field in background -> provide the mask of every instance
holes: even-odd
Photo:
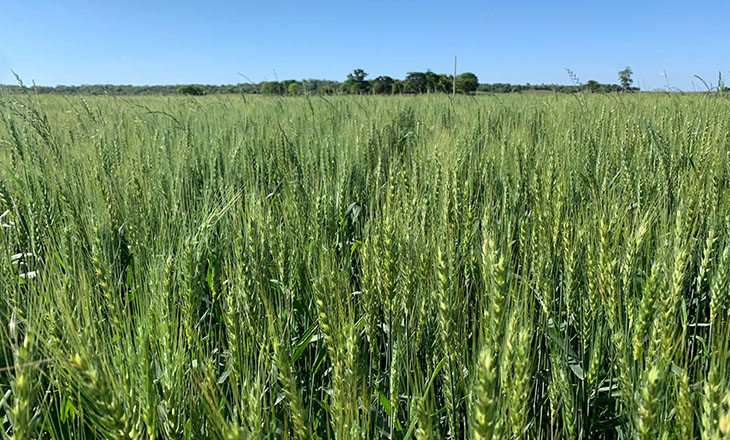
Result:
[[[730,101],[720,96],[606,95],[271,98],[234,96],[133,98],[0,95],[0,431],[18,438],[422,438],[730,438],[730,191]]]

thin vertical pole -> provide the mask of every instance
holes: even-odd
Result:
[[[456,83],[457,63],[457,57],[455,54],[454,61],[454,70],[453,79],[452,92],[452,96],[455,96],[456,90]]]

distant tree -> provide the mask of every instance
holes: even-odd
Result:
[[[337,92],[340,87],[340,83],[335,81],[315,79],[309,79],[301,81],[302,89],[302,93],[313,94],[332,94]]]
[[[277,81],[270,81],[266,82],[262,82],[260,90],[262,94],[273,95],[281,95],[282,91],[280,83]]]
[[[290,82],[287,88],[287,94],[292,96],[296,96],[301,95],[301,85],[297,82]]]
[[[255,94],[260,93],[260,89],[258,85],[254,84],[240,84],[239,87],[239,93],[250,94]]]
[[[594,80],[589,80],[585,85],[588,90],[592,93],[599,93],[601,90],[601,84]]]
[[[367,93],[369,88],[369,83],[365,79],[368,75],[364,70],[359,68],[354,70],[351,74],[348,74],[346,81],[342,85],[342,91],[346,93],[357,94]]]
[[[479,84],[478,79],[476,75],[470,72],[466,72],[457,76],[456,83],[457,91],[464,93],[472,93],[477,90]]]
[[[404,85],[403,81],[396,79],[393,82],[392,86],[392,90],[394,94],[400,94],[404,93]]]
[[[630,67],[626,66],[626,68],[618,72],[619,78],[621,85],[622,89],[626,91],[630,91],[632,86],[633,82],[632,76],[633,72]]]
[[[298,81],[291,79],[287,79],[289,80],[284,80],[280,82],[280,94],[285,95],[283,94],[288,94],[288,89],[290,84],[295,83]]]
[[[496,93],[511,93],[513,90],[513,86],[509,83],[496,83],[492,85],[492,91]]]
[[[339,93],[342,87],[341,83],[333,81],[324,81],[324,83],[317,88],[317,94],[326,95],[331,95]]]
[[[348,78],[352,78],[353,79],[357,82],[361,82],[365,81],[365,79],[369,74],[364,71],[363,69],[359,68],[355,69],[354,69],[352,73],[348,74]]]
[[[406,77],[404,81],[404,86],[405,92],[410,93],[425,93],[427,90],[427,78],[425,73],[421,72],[408,72]]]
[[[437,84],[436,91],[441,92],[448,93],[452,93],[453,81],[453,75],[439,74]]]
[[[394,92],[393,87],[394,79],[388,76],[380,76],[371,81],[371,89],[372,93],[377,94],[391,94]]]
[[[431,93],[436,92],[438,88],[439,79],[439,75],[433,72],[429,68],[424,74],[426,82],[426,92]]]
[[[198,96],[206,94],[203,87],[194,85],[186,85],[178,88],[177,93],[181,95],[188,95]]]

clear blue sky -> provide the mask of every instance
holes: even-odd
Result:
[[[0,83],[14,83],[10,68],[26,81],[44,85],[71,84],[175,84],[186,83],[231,84],[242,81],[239,71],[255,82],[263,80],[317,78],[343,80],[352,69],[360,67],[370,74],[403,78],[408,71],[452,72],[454,54],[458,55],[459,70],[476,72],[481,82],[540,83],[571,83],[564,69],[569,67],[584,81],[617,82],[617,71],[627,65],[633,67],[636,84],[646,89],[665,87],[663,71],[667,72],[671,86],[689,90],[701,86],[694,73],[716,83],[719,70],[730,79],[730,0],[711,0],[699,3],[664,0],[596,2],[569,1],[460,1],[453,5],[445,1],[302,2],[269,0],[255,2],[122,0],[70,1],[0,0]]]

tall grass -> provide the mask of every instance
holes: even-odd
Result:
[[[461,97],[195,98],[40,97],[29,95],[0,95],[0,214],[0,400],[0,430],[7,438],[353,438],[730,438],[730,102],[719,96],[658,95]]]

